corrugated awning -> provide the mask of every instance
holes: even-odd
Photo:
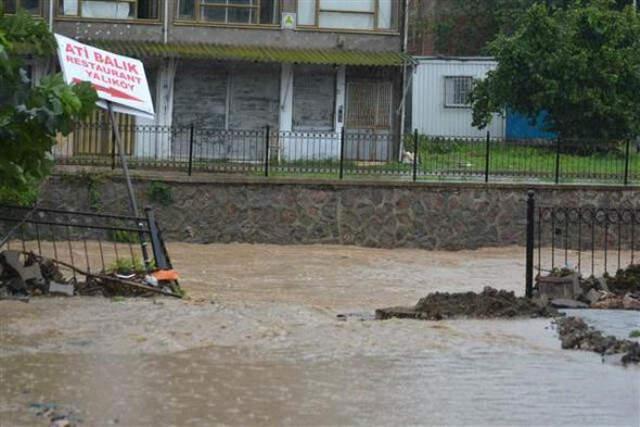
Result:
[[[314,64],[370,66],[400,66],[406,63],[414,63],[411,56],[398,52],[382,52],[356,51],[336,49],[296,49],[240,45],[165,43],[154,42],[118,41],[97,40],[86,42],[97,47],[117,53],[138,58],[159,57],[163,58],[170,57],[190,59],[205,59],[228,60],[256,62]]]

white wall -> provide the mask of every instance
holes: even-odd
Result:
[[[480,130],[472,126],[472,110],[468,108],[445,108],[445,77],[454,76],[471,76],[475,78],[483,78],[488,71],[495,68],[498,63],[488,59],[436,59],[416,58],[418,62],[416,69],[412,77],[412,129],[417,128],[420,133],[433,136],[484,137],[489,129],[492,138],[503,138],[505,134],[505,121],[503,117],[496,116],[488,128]]]

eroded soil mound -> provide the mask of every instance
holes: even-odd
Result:
[[[427,320],[438,320],[456,318],[502,318],[525,317],[552,317],[558,314],[554,309],[544,305],[540,305],[533,301],[526,298],[516,297],[514,293],[503,290],[498,290],[488,287],[480,293],[469,292],[463,293],[433,293],[419,300],[415,307],[396,307],[376,310],[376,319],[386,319],[395,317],[404,318],[411,318]]]
[[[620,340],[613,336],[605,336],[599,331],[587,325],[585,321],[578,317],[567,317],[557,319],[558,331],[561,343],[563,349],[578,349],[588,351],[592,351],[604,355],[624,353],[621,360],[623,364],[640,363],[640,343],[627,340]]]

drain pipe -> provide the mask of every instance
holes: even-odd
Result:
[[[407,62],[405,61],[403,65],[402,79],[403,93],[401,98],[400,113],[400,139],[398,157],[399,161],[402,161],[402,157],[404,149],[404,136],[406,116],[406,97],[405,97],[407,89],[406,85],[407,77]],[[409,10],[409,0],[404,0],[403,3],[403,31],[402,52],[407,54],[408,36]]]
[[[57,0],[49,0],[49,17],[48,21],[49,31],[52,32],[53,32],[54,11],[54,2]]]
[[[169,2],[170,1],[166,0],[164,1],[164,5],[163,36],[163,43],[166,44],[168,43],[168,25],[169,17],[168,19],[169,7]]]

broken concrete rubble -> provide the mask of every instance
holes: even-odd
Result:
[[[124,279],[115,273],[89,273],[64,262],[46,258],[30,253],[7,250],[0,253],[0,299],[21,299],[28,300],[29,296],[48,295],[72,296],[77,295],[114,297],[118,296],[147,296],[158,294],[181,297],[182,293],[177,281],[158,281],[157,286],[151,286],[144,281],[145,274],[134,274]],[[68,271],[72,271],[74,277],[68,280],[62,272],[61,267]],[[75,280],[77,276],[84,277],[84,281]]]
[[[553,305],[564,308],[626,309],[631,310],[640,310],[640,265],[635,264],[618,271],[615,276],[591,277],[584,279],[576,272],[566,269],[555,270],[546,276],[540,276],[536,277],[538,297],[552,300]],[[568,300],[577,300],[569,305],[562,303]],[[585,307],[576,302],[585,303]]]
[[[629,293],[624,296],[622,301],[624,310],[625,309],[632,310],[640,310],[640,293],[636,292],[638,293]]]
[[[605,336],[600,332],[591,327],[582,319],[578,317],[565,317],[556,320],[559,335],[563,349],[578,349],[595,352],[602,355],[623,354],[621,361],[625,365],[631,363],[640,364],[640,343],[629,340],[620,340],[613,336]]]
[[[48,290],[49,294],[56,295],[60,295],[73,296],[75,288],[73,284],[67,284],[59,283],[52,281],[49,284],[49,288]]]
[[[589,308],[588,304],[575,300],[571,299],[555,298],[550,301],[550,303],[553,307],[557,308],[580,309],[585,308]]]

